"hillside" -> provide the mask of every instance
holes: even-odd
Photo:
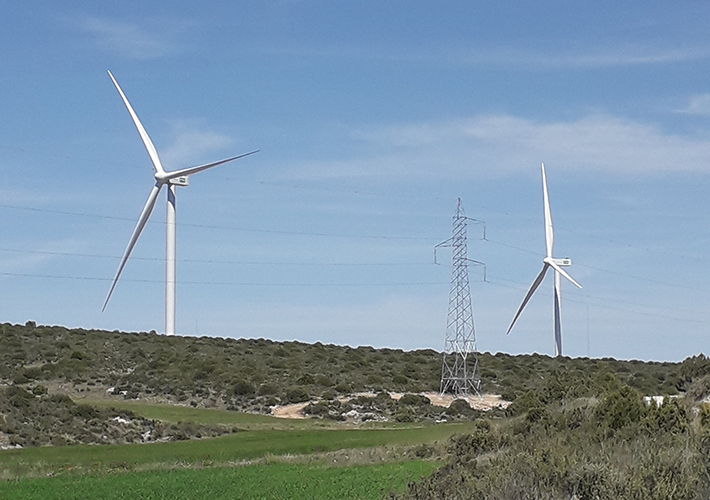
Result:
[[[409,351],[290,342],[277,342],[261,339],[228,339],[204,337],[170,337],[149,333],[111,332],[36,325],[29,321],[26,325],[0,325],[0,384],[6,388],[2,393],[5,442],[27,446],[52,442],[121,442],[125,438],[104,439],[105,429],[95,422],[120,418],[120,413],[100,413],[86,405],[79,407],[61,395],[79,399],[135,400],[227,409],[268,414],[275,405],[311,401],[305,412],[313,417],[339,419],[351,409],[372,414],[375,418],[401,421],[432,420],[442,418],[474,419],[481,413],[455,404],[450,409],[435,407],[416,393],[438,391],[442,356],[434,350]],[[551,358],[539,355],[515,356],[485,353],[479,357],[483,392],[501,394],[515,405],[507,412],[564,398],[594,396],[601,377],[610,374],[642,395],[675,394],[686,389],[694,378],[710,372],[708,360],[701,356],[678,363],[650,363],[604,359]],[[139,441],[146,433],[168,439],[182,434],[178,429],[159,430],[137,419],[124,432]],[[72,435],[66,429],[76,427],[66,415],[92,422],[96,432]],[[14,417],[22,409],[39,416],[30,423],[38,430],[30,436],[24,427],[11,424],[23,421]],[[390,400],[385,391],[412,393],[398,401]],[[65,430],[63,439],[43,437],[34,434],[56,434],[57,427]],[[341,398],[354,393],[373,393],[344,403]],[[211,435],[215,429],[193,429],[193,434]],[[39,419],[45,414],[59,417]]]

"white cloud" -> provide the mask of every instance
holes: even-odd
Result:
[[[216,132],[206,130],[198,123],[183,120],[172,123],[174,139],[170,145],[160,151],[161,160],[168,171],[221,159],[213,157],[216,151],[221,150],[233,143],[231,138]]]
[[[160,57],[174,51],[176,47],[174,43],[168,41],[167,37],[147,30],[134,24],[105,19],[89,17],[81,21],[79,26],[84,31],[90,34],[101,48],[108,50],[126,58],[143,60]]]
[[[396,44],[369,46],[364,42],[357,44],[321,44],[261,45],[257,48],[245,46],[242,50],[249,52],[255,51],[267,55],[286,55],[294,57],[319,58],[333,58],[388,61],[398,61],[439,65],[513,67],[541,70],[573,68],[584,69],[672,64],[704,59],[710,56],[710,50],[703,47],[660,48],[653,45],[638,45],[622,44],[594,47],[580,51],[560,49],[560,43],[556,47],[535,49],[527,47],[480,45],[463,41],[436,45],[429,44],[417,46]]]
[[[451,55],[452,60],[464,63],[501,65],[506,66],[521,66],[542,69],[567,68],[601,68],[626,66],[659,65],[703,59],[707,57],[710,53],[707,49],[685,48],[660,50],[656,47],[630,46],[612,46],[592,49],[586,52],[564,52],[559,50],[549,51],[535,51],[512,48],[485,49]]]
[[[710,115],[710,94],[699,94],[691,97],[686,107],[677,111],[681,113],[703,115]]]
[[[453,176],[462,178],[499,177],[530,170],[531,166],[544,162],[563,170],[616,176],[645,175],[674,172],[706,172],[710,167],[710,138],[669,134],[655,125],[604,115],[593,115],[573,121],[543,122],[507,115],[483,115],[468,119],[437,123],[374,127],[353,132],[352,139],[364,142],[367,150],[359,158],[333,163],[310,163],[302,165],[296,173],[299,177],[413,176],[424,178]]]

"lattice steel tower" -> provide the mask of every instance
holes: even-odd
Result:
[[[459,197],[453,221],[453,237],[435,246],[435,261],[437,247],[452,247],[452,285],[449,300],[445,347],[442,358],[442,374],[440,392],[453,394],[457,396],[467,396],[472,393],[480,396],[480,378],[478,372],[478,361],[473,314],[470,292],[468,272],[468,262],[483,266],[484,263],[467,258],[467,222],[483,223],[477,220],[466,217]],[[483,236],[485,240],[485,225]]]

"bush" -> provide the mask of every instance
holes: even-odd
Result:
[[[35,395],[43,395],[47,394],[48,390],[46,386],[41,385],[37,385],[32,388],[32,393]]]
[[[308,405],[304,408],[303,412],[308,415],[323,416],[329,414],[329,408],[326,402],[321,401],[317,403],[312,403]]]
[[[624,386],[619,389],[613,390],[605,394],[595,410],[595,416],[600,424],[613,430],[617,430],[629,425],[639,422],[645,413],[645,408],[639,394],[628,386]]]
[[[258,392],[259,395],[273,395],[277,393],[278,389],[275,385],[270,383],[266,383],[266,384],[261,385]]]
[[[414,421],[414,413],[408,408],[400,408],[394,415],[395,421],[405,423]]]
[[[315,378],[315,384],[324,387],[331,387],[335,385],[332,379],[324,375],[317,375]]]
[[[404,405],[419,406],[430,405],[431,401],[425,396],[417,394],[407,393],[402,396],[399,400],[399,403]]]
[[[352,392],[352,389],[350,385],[346,383],[341,382],[334,388],[336,392],[343,394],[348,394]]]
[[[472,409],[468,401],[464,399],[455,399],[450,405],[448,409],[448,413],[452,415],[465,415],[472,411]]]
[[[508,410],[509,414],[514,415],[519,415],[525,413],[531,409],[542,406],[542,402],[538,396],[537,391],[527,391],[514,400]]]
[[[309,401],[310,397],[308,392],[302,387],[293,387],[287,390],[286,395],[286,401],[289,403],[299,403]]]
[[[534,424],[538,423],[542,424],[546,426],[549,425],[552,419],[550,412],[546,408],[542,407],[538,407],[536,408],[531,408],[527,413],[525,417],[525,421],[530,424]]]
[[[252,384],[247,381],[243,380],[237,380],[232,386],[232,393],[237,396],[241,396],[250,395],[255,393],[255,388]]]
[[[647,412],[646,423],[649,429],[653,433],[658,432],[674,434],[679,434],[687,432],[689,424],[686,410],[677,398],[666,398],[663,404],[658,407],[654,404],[649,407]]]
[[[691,403],[699,402],[705,400],[710,394],[710,375],[705,375],[693,381],[688,388],[685,395],[686,399]]]

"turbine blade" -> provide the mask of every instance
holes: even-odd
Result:
[[[110,71],[107,71],[109,75],[120,95],[135,125],[153,164],[156,173],[164,173],[164,170],[160,161],[157,151],[155,147],[135,112],[126,97],[116,80]]]
[[[545,259],[545,262],[550,266],[557,272],[559,273],[576,286],[582,290],[582,286],[578,283],[561,267],[551,259]]]
[[[546,248],[546,257],[552,257],[553,252],[554,238],[553,229],[547,184],[545,168],[543,162],[542,167],[543,193],[545,226]]]
[[[541,271],[538,275],[528,291],[520,306],[515,315],[506,333],[507,336],[510,332],[525,306],[541,283],[544,278],[545,274],[549,267],[549,263],[544,263],[543,267]]]
[[[555,356],[560,356],[562,353],[562,344],[561,321],[561,312],[560,277],[559,279],[560,274],[555,269],[555,275],[553,291],[554,327]]]
[[[114,290],[118,280],[137,241],[151,214],[155,206],[158,195],[162,186],[160,183],[156,183],[152,189],[135,228],[123,256],[117,271],[102,309],[102,313],[104,311]]]
[[[187,168],[176,171],[171,172],[167,172],[162,178],[167,179],[171,179],[183,176],[194,174],[213,167],[245,157],[259,152],[259,150],[255,150],[244,154],[232,157],[215,162],[198,166],[192,167]]]

